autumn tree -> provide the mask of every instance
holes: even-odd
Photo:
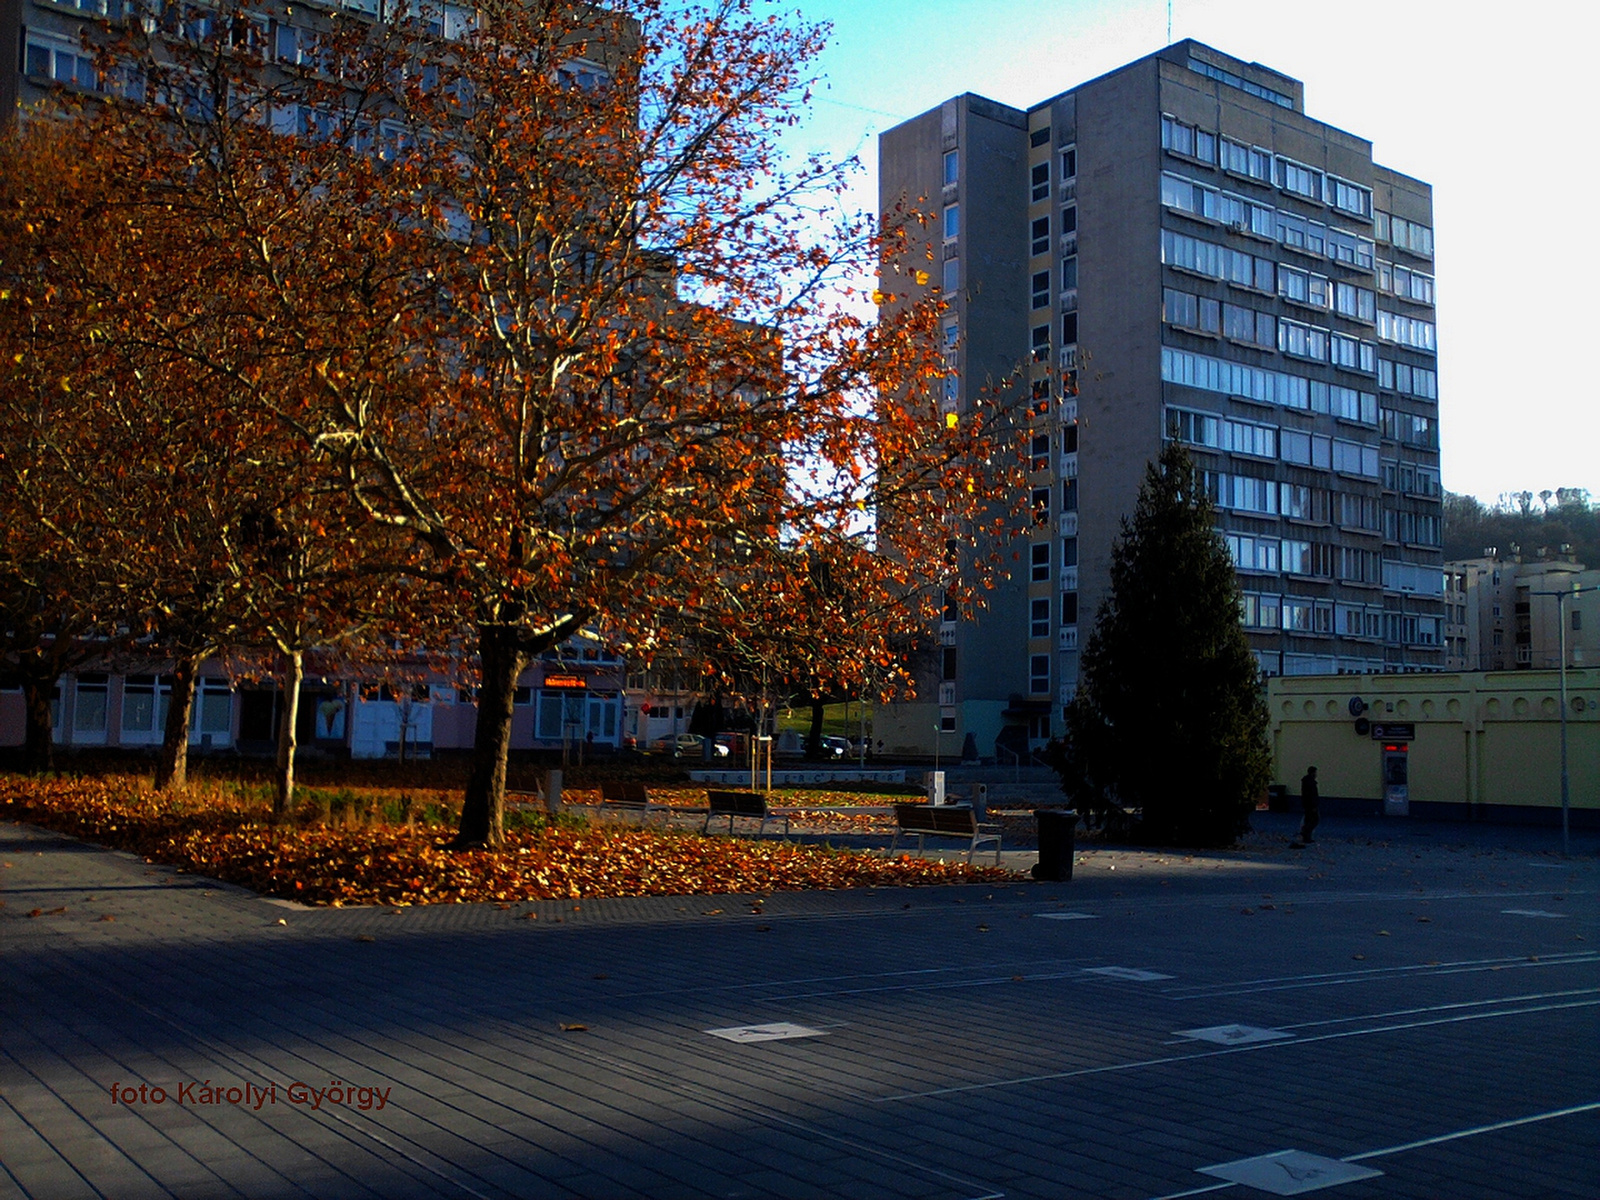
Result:
[[[51,257],[77,250],[77,238],[46,212],[36,212],[27,200],[42,180],[55,190],[71,178],[61,157],[25,155],[17,134],[0,137],[0,528],[0,668],[22,688],[25,712],[24,767],[32,772],[49,769],[53,759],[52,695],[62,675],[106,653],[122,622],[108,619],[106,575],[98,566],[106,556],[108,530],[84,484],[94,471],[84,458],[60,454],[60,411],[80,406],[78,366],[93,353],[77,298],[51,278]]]
[[[137,28],[113,53],[140,62],[146,104],[107,104],[94,115],[95,135],[142,178],[165,181],[174,234],[201,278],[182,312],[158,313],[119,335],[144,340],[190,371],[273,451],[260,461],[308,484],[289,488],[296,531],[348,540],[351,562],[394,567],[412,611],[472,633],[481,677],[475,751],[457,844],[499,843],[514,686],[529,659],[585,629],[635,651],[655,642],[663,611],[747,627],[748,613],[793,624],[810,600],[795,563],[859,580],[857,621],[828,620],[805,649],[821,674],[844,661],[892,670],[892,632],[931,616],[950,538],[982,518],[972,481],[1012,469],[993,449],[1006,424],[981,407],[948,424],[938,413],[937,299],[919,299],[871,322],[860,310],[888,237],[835,214],[844,169],[812,160],[783,170],[773,136],[802,109],[821,30],[755,14],[737,0],[680,8],[649,0],[609,6],[492,0],[466,25],[454,9],[384,23],[296,11],[293,56],[264,60],[242,10],[202,9]],[[879,553],[864,514],[895,525],[895,554]],[[274,503],[261,545],[279,547],[288,508]],[[848,635],[857,651],[840,657],[828,631]],[[347,512],[359,511],[365,533],[346,534]],[[281,598],[305,602],[307,588],[294,582]],[[290,641],[327,632],[297,625]]]
[[[257,386],[286,384],[281,355],[231,308],[240,275],[225,256],[209,256],[192,223],[214,217],[178,121],[135,151],[106,131],[127,134],[130,126],[69,111],[29,123],[7,149],[4,261],[11,283],[5,303],[10,369],[0,401],[6,423],[11,499],[24,506],[52,560],[70,566],[71,591],[99,628],[122,631],[120,662],[164,667],[172,680],[156,783],[167,789],[185,782],[191,716],[200,663],[220,651],[269,647],[285,680],[275,810],[281,816],[292,796],[295,712],[303,655],[312,648],[334,646],[375,616],[389,576],[373,564],[384,542],[359,519],[341,480],[298,432],[248,400]],[[82,646],[103,658],[116,647],[102,639]],[[190,337],[208,342],[206,359],[187,352]]]
[[[1056,761],[1067,796],[1088,813],[1137,810],[1136,834],[1153,842],[1198,846],[1229,845],[1248,828],[1249,815],[1270,778],[1271,755],[1266,740],[1267,715],[1256,662],[1241,627],[1237,577],[1193,463],[1179,442],[1169,442],[1148,469],[1133,513],[1125,519],[1112,552],[1110,584],[1082,653],[1078,689],[1066,712],[1066,740]]]

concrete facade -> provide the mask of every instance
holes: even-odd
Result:
[[[953,677],[928,680],[922,703],[883,717],[900,751],[930,753],[935,729],[945,730],[946,753],[973,735],[982,757],[1035,747],[1061,728],[1061,708],[1076,690],[1078,649],[1106,592],[1112,544],[1165,437],[1191,445],[1238,564],[1250,639],[1266,675],[1435,670],[1445,667],[1430,187],[1372,162],[1371,143],[1307,116],[1300,82],[1185,41],[1024,110],[961,95],[880,137],[880,205],[886,214],[905,204],[935,215],[928,251],[945,268],[928,279],[948,299],[954,412],[1003,379],[1026,401],[1035,468],[1029,486],[1038,518],[1031,535],[1008,549],[1013,571],[980,615],[960,614],[940,632],[956,656]],[[954,206],[961,215],[954,233],[941,218]]]
[[[1448,574],[1459,578],[1463,635],[1463,667],[1484,670],[1534,670],[1560,667],[1563,639],[1568,667],[1600,666],[1600,572],[1568,559],[1525,562],[1516,554],[1501,555],[1497,552],[1481,558],[1448,563]],[[1566,599],[1558,599],[1557,593],[1569,593]]]
[[[468,750],[473,744],[477,713],[473,690],[438,672],[415,666],[400,666],[390,682],[344,674],[319,676],[310,670],[301,690],[297,734],[302,750],[362,758],[396,757],[403,739],[407,757],[426,757],[436,750]],[[516,750],[553,750],[587,741],[612,751],[622,747],[629,717],[622,660],[601,650],[573,646],[568,656],[537,659],[520,677],[514,705],[511,745]],[[152,661],[63,675],[52,702],[54,742],[63,749],[101,748],[154,749],[161,745],[171,685],[171,663]],[[213,661],[202,669],[191,723],[190,744],[196,751],[273,754],[282,710],[281,688],[270,678],[239,670],[230,676],[223,662]],[[23,695],[20,687],[0,687],[0,747],[23,745],[25,725]]]
[[[1294,797],[1307,766],[1317,766],[1325,811],[1371,816],[1384,810],[1386,797],[1385,757],[1405,758],[1408,816],[1553,824],[1560,816],[1561,672],[1522,671],[1271,679],[1267,687],[1276,780]],[[1600,670],[1571,668],[1567,673],[1567,729],[1570,808],[1574,825],[1600,828]]]

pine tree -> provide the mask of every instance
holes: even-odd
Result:
[[[1111,585],[1082,654],[1078,692],[1067,712],[1067,739],[1056,761],[1067,795],[1086,812],[1137,811],[1136,835],[1153,842],[1188,845],[1228,845],[1248,828],[1249,815],[1270,778],[1267,714],[1259,685],[1259,671],[1239,621],[1240,594],[1234,570],[1194,464],[1180,444],[1173,441],[1149,467],[1132,518],[1125,518],[1112,554]]]

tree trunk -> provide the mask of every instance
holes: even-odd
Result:
[[[303,676],[303,651],[297,649],[286,653],[285,688],[285,700],[278,738],[276,777],[272,819],[275,824],[286,817],[293,799],[295,754],[297,746],[297,723],[301,684]]]
[[[519,646],[516,630],[505,626],[481,626],[479,632],[481,674],[478,700],[472,764],[466,789],[458,834],[450,846],[454,849],[502,846],[504,838],[504,793],[516,682],[527,662],[527,653]]]
[[[46,677],[41,674],[25,673],[23,680],[25,711],[24,770],[30,774],[46,774],[53,768],[53,727],[50,693],[60,676]]]
[[[172,685],[162,744],[156,768],[155,785],[158,791],[179,791],[186,786],[189,742],[194,700],[197,688],[198,668],[204,653],[177,658],[174,664]]]

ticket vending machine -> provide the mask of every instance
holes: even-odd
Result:
[[[1386,816],[1409,816],[1408,743],[1387,742],[1382,744],[1382,762],[1384,793],[1384,812]]]

